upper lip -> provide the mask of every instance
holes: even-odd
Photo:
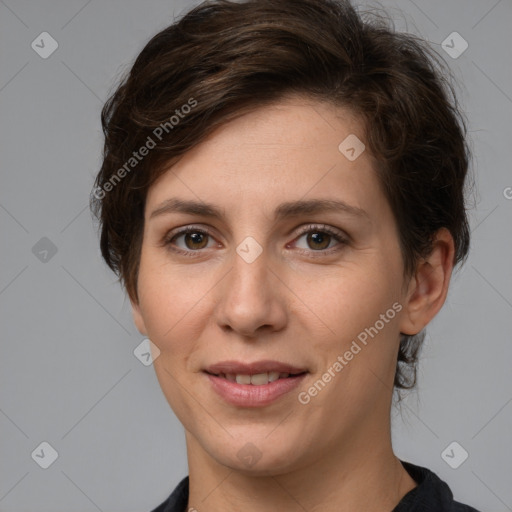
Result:
[[[252,375],[276,371],[282,373],[296,374],[306,372],[306,369],[277,361],[267,360],[263,360],[250,363],[246,363],[233,360],[224,361],[208,366],[205,370],[206,372],[214,374],[241,374]]]

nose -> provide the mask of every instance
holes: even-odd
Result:
[[[271,269],[264,250],[257,259],[249,263],[237,253],[234,254],[230,270],[222,281],[222,285],[216,288],[217,295],[215,313],[217,323],[224,331],[233,331],[244,337],[254,338],[263,334],[281,330],[285,327],[287,320],[286,295],[286,288],[281,281],[278,271]]]

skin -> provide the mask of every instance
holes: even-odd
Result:
[[[390,414],[394,376],[400,333],[415,334],[428,324],[445,302],[453,265],[454,243],[447,229],[438,231],[432,254],[418,262],[414,275],[405,279],[395,219],[381,190],[369,151],[365,151],[354,161],[349,161],[337,147],[351,133],[363,140],[363,125],[349,111],[299,96],[290,96],[271,106],[261,107],[218,128],[208,139],[184,155],[148,191],[138,284],[139,302],[132,302],[135,325],[161,350],[153,365],[166,399],[185,428],[190,480],[189,508],[204,511],[234,510],[255,511],[389,511],[416,485],[395,456],[391,447]],[[215,393],[202,369],[226,358],[250,362],[265,359],[287,362],[310,371],[299,388],[264,407],[252,408],[231,406]],[[374,325],[396,301],[402,308],[307,405],[299,402],[297,394],[311,387],[366,328]],[[274,221],[274,209],[283,202],[307,199],[337,199],[364,210],[368,217],[353,217],[341,211],[310,214]],[[224,219],[168,211],[151,218],[152,212],[170,197],[212,203],[224,210]],[[250,264],[235,251],[249,235],[262,247],[262,253]],[[236,454],[250,442],[262,456],[252,467]],[[332,227],[349,240],[344,245],[317,228],[299,233],[311,224]],[[176,229],[191,225],[208,230],[209,236],[179,235],[173,239]],[[171,247],[184,250],[193,257],[173,252]]]

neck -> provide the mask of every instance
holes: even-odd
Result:
[[[385,443],[375,443],[383,433],[378,431],[360,432],[357,438],[351,436],[351,442],[337,450],[329,450],[329,454],[319,454],[317,459],[308,464],[293,468],[289,472],[272,474],[270,469],[262,477],[260,472],[257,476],[218,463],[203,450],[190,432],[186,431],[189,468],[189,499],[187,510],[212,511],[242,509],[246,512],[266,512],[270,510],[325,512],[350,512],[363,509],[367,512],[388,512],[396,506],[404,495],[417,485],[407,472],[392,451],[390,435]]]

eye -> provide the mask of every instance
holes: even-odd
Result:
[[[309,254],[316,253],[320,253],[319,256],[339,250],[348,243],[348,239],[342,233],[328,226],[322,225],[310,225],[303,228],[299,236],[293,243],[301,252]],[[187,256],[193,257],[199,255],[202,249],[208,249],[219,245],[207,230],[193,226],[188,226],[180,230],[172,232],[163,239],[162,244],[174,252]],[[305,239],[306,247],[300,245],[300,239]]]
[[[331,250],[334,246],[337,251],[338,250],[337,245],[342,247],[348,243],[347,239],[342,233],[327,226],[315,225],[310,226],[306,226],[302,231],[301,235],[296,239],[295,246],[306,252],[332,252]],[[300,247],[299,241],[305,237],[305,246]]]
[[[192,226],[187,226],[187,227],[166,237],[164,241],[164,245],[169,246],[173,251],[192,256],[194,252],[197,252],[202,249],[213,247],[216,245],[215,240],[211,240],[212,244],[208,246],[208,238],[212,237],[206,230]],[[176,242],[182,238],[182,246]]]

